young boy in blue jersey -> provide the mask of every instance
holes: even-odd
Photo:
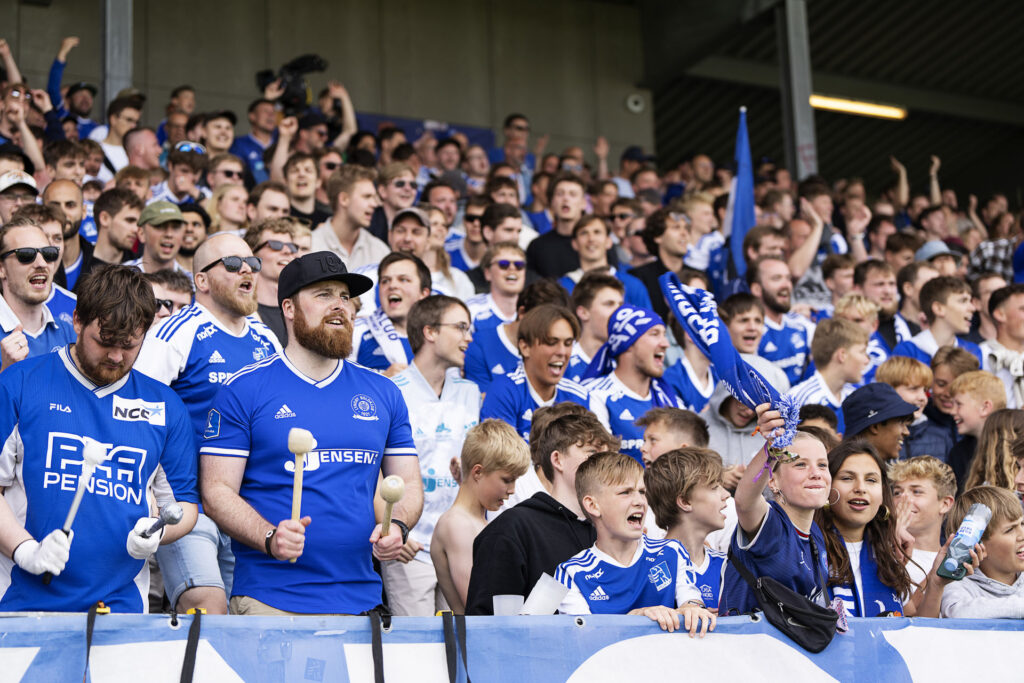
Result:
[[[784,370],[791,385],[797,384],[804,376],[814,330],[814,324],[798,315],[790,313],[793,284],[790,269],[786,261],[780,257],[771,256],[761,258],[749,267],[746,276],[751,293],[763,303],[765,311],[765,332],[759,344],[758,354]]]
[[[486,325],[474,331],[474,339],[466,351],[465,377],[477,383],[483,393],[487,393],[491,385],[497,378],[513,372],[519,366],[521,358],[518,346],[519,326],[526,313],[541,305],[552,304],[567,308],[571,306],[568,295],[562,287],[551,279],[542,279],[530,284],[521,291],[517,298],[517,320],[496,326]],[[497,269],[496,265],[492,264],[491,269]]]
[[[579,335],[579,323],[566,307],[545,303],[527,313],[518,324],[518,347],[523,359],[522,364],[513,373],[498,377],[489,387],[481,409],[481,419],[495,418],[504,420],[515,427],[525,440],[529,438],[532,414],[537,408],[568,400],[584,405],[588,405],[588,392],[581,385],[564,377],[575,341]]]
[[[389,254],[380,262],[378,269],[378,288],[381,305],[367,317],[358,319],[354,332],[354,348],[350,359],[366,367],[380,372],[388,377],[392,377],[406,368],[413,358],[413,353],[406,330],[406,323],[409,312],[416,302],[430,295],[432,282],[430,271],[422,260],[410,254],[396,251]]]
[[[573,309],[581,325],[581,333],[577,344],[574,348],[567,376],[575,381],[580,381],[587,367],[600,348],[608,340],[608,321],[611,316],[624,302],[624,287],[621,281],[612,275],[602,272],[591,272],[582,276],[572,292]]]
[[[678,541],[686,551],[694,572],[693,580],[700,593],[703,604],[711,611],[717,611],[725,553],[706,546],[708,535],[724,527],[730,496],[722,484],[723,469],[720,456],[713,451],[698,447],[685,447],[662,454],[644,473],[647,498],[658,526],[666,531],[666,538]]]
[[[671,632],[682,626],[693,636],[699,632],[702,637],[715,627],[716,617],[705,608],[700,592],[692,581],[690,560],[681,544],[673,540],[654,541],[643,534],[643,522],[647,508],[643,470],[637,461],[622,453],[604,452],[593,456],[579,466],[576,475],[576,489],[579,505],[596,530],[596,544],[559,565],[554,577],[570,590],[559,607],[559,612],[567,614],[619,614],[644,615],[657,622],[662,629]]]
[[[162,544],[171,543],[192,529],[197,515],[196,467],[193,437],[185,407],[172,390],[132,369],[157,307],[151,289],[137,270],[116,266],[100,266],[82,280],[74,322],[79,341],[69,347],[21,362],[0,375],[0,429],[9,444],[0,458],[0,484],[6,491],[0,502],[0,551],[15,562],[4,571],[0,611],[34,610],[83,612],[100,600],[117,612],[146,612],[149,581],[144,562]],[[70,539],[60,529],[76,492],[82,464],[82,452],[89,440],[99,441],[107,459],[94,471],[87,494],[82,500]],[[141,535],[154,521],[149,510],[175,500],[184,508],[183,520],[146,539]],[[151,485],[162,469],[162,486],[156,491]],[[48,571],[55,577],[48,587],[40,575]]]
[[[920,288],[920,307],[928,323],[928,329],[922,331],[910,339],[899,343],[893,350],[893,355],[908,356],[929,365],[938,348],[949,345],[967,350],[977,357],[981,364],[982,358],[980,348],[975,344],[959,337],[969,333],[975,310],[970,285],[963,280],[952,276],[939,276],[930,280]]]
[[[0,229],[0,282],[4,286],[0,303],[0,369],[5,370],[14,364],[27,358],[49,353],[75,341],[76,336],[72,325],[54,316],[45,303],[51,292],[53,277],[60,258],[60,249],[51,244],[43,230],[30,219],[24,218],[10,221]]]
[[[863,329],[846,319],[836,317],[823,320],[818,326],[818,331],[811,345],[811,353],[816,369],[811,377],[790,389],[789,393],[799,405],[813,403],[830,407],[836,413],[839,423],[838,430],[841,434],[844,430],[842,415],[842,402],[853,390],[855,385],[861,382],[865,370],[870,363],[867,353],[868,335]]]
[[[517,479],[523,476],[531,465],[529,449],[511,426],[498,420],[487,420],[469,429],[461,450],[461,482],[456,496],[450,507],[442,514],[433,528],[429,551],[436,573],[437,583],[449,608],[457,614],[464,614],[473,563],[473,541],[487,523],[487,512],[495,512],[515,490]]]
[[[623,440],[622,451],[642,463],[641,448],[644,432],[636,424],[636,420],[650,409],[657,407],[685,407],[673,389],[661,379],[665,371],[664,358],[668,345],[664,321],[652,311],[623,304],[611,317],[608,325],[609,341],[604,344],[588,368],[585,378],[592,380],[585,385],[590,392],[590,407],[611,432]]]

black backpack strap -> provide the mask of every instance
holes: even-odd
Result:
[[[752,591],[757,591],[757,580],[750,571],[736,557],[733,552],[730,544],[728,552],[728,559],[732,565],[748,585]]]
[[[828,584],[825,578],[822,574],[820,565],[818,563],[818,556],[815,542],[812,534],[809,535],[809,539],[812,556],[812,562],[814,563],[816,580],[820,582],[820,589],[826,604],[829,602]]]
[[[449,609],[441,612],[447,669],[448,673],[449,683],[456,683],[457,679],[458,657],[457,652],[458,647],[456,641],[454,615]]]
[[[390,612],[383,604],[365,613],[369,617],[371,630],[371,651],[374,669],[374,683],[384,683],[384,668],[382,642],[382,630],[390,628],[391,618]]]
[[[201,613],[198,609],[193,616],[187,638],[186,646],[180,678],[180,683],[192,683],[196,661],[197,650],[201,628]]]
[[[456,633],[458,638],[463,664],[466,674],[466,683],[471,683],[468,669],[467,632],[466,619],[464,614],[460,614],[455,616]]]

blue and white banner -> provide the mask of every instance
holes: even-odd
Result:
[[[837,635],[825,651],[812,655],[796,647],[765,621],[736,616],[719,620],[717,630],[701,640],[681,632],[665,633],[646,617],[606,616],[467,617],[468,670],[477,683],[611,683],[652,680],[820,682],[824,681],[1020,681],[1020,664],[1014,655],[1024,636],[1021,620],[941,620],[896,618],[850,619],[850,632]],[[249,682],[323,681],[362,683],[373,680],[369,620],[362,617],[203,617],[193,681],[224,683]],[[90,680],[94,683],[134,681],[178,682],[191,618],[182,616],[174,629],[167,617],[152,615],[100,615],[96,621],[90,660]],[[81,681],[85,662],[85,614],[4,618],[0,623],[0,681]],[[394,618],[392,628],[381,637],[387,682],[448,683],[441,618]],[[466,680],[460,661],[457,680]]]

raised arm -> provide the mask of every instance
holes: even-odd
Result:
[[[909,202],[909,184],[907,172],[905,166],[892,155],[889,159],[892,168],[897,175],[897,185],[894,199],[897,205],[894,209],[900,210],[907,206]]]
[[[610,173],[608,165],[609,145],[607,139],[603,136],[599,136],[596,141],[594,147],[594,152],[598,160],[597,177],[600,181],[610,177]]]
[[[282,119],[278,127],[278,137],[270,166],[270,179],[277,182],[285,182],[284,167],[290,154],[290,145],[298,130],[298,119],[293,116]]]
[[[331,81],[328,86],[329,95],[333,100],[337,100],[341,105],[338,113],[342,121],[342,130],[332,143],[339,151],[344,152],[351,138],[358,129],[354,108],[349,94],[346,87],[338,81]]]
[[[766,448],[761,448],[748,465],[736,488],[734,497],[739,525],[748,537],[755,537],[770,507],[762,495],[770,477],[768,462],[768,454]],[[786,426],[779,412],[770,409],[770,403],[757,406],[756,410],[758,417],[758,430],[763,435],[769,434],[774,429]]]
[[[937,206],[942,203],[940,183],[938,177],[939,170],[941,166],[941,159],[937,156],[933,154],[930,158],[929,179],[929,197],[930,205]]]
[[[792,277],[795,283],[803,276],[813,263],[819,247],[824,226],[823,221],[806,198],[800,198],[801,208],[800,217],[811,225],[812,231],[803,244],[791,254],[788,261]]]
[[[14,59],[10,46],[5,39],[0,38],[0,59],[2,59],[4,68],[7,72],[7,79],[9,83],[22,83],[23,79],[22,75]]]

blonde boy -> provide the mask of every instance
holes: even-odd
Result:
[[[488,419],[473,427],[467,434],[461,453],[461,485],[452,507],[439,518],[432,537],[430,552],[442,593],[451,610],[458,614],[464,613],[473,560],[473,541],[486,524],[486,513],[500,508],[505,499],[514,492],[516,479],[525,474],[530,465],[530,455],[527,445],[510,425],[500,420]]]
[[[628,455],[605,451],[594,455],[580,465],[576,474],[576,490],[579,505],[596,530],[596,544],[559,565],[554,577],[570,590],[559,608],[560,613],[589,614],[594,613],[644,615],[657,622],[663,630],[672,631],[680,627],[680,616],[691,637],[700,630],[702,636],[715,625],[715,616],[705,609],[700,593],[689,577],[690,559],[681,543],[673,540],[653,541],[643,534],[642,525],[647,508],[642,466]]]
[[[730,496],[722,484],[723,471],[721,457],[715,452],[706,448],[686,447],[666,452],[645,470],[644,477],[650,507],[653,511],[658,526],[667,530],[666,538],[679,541],[687,552],[691,561],[694,582],[700,592],[703,603],[710,611],[717,612],[723,564],[728,554],[705,546],[708,535],[724,528],[726,521],[726,513]]]
[[[1024,519],[1019,499],[1009,490],[988,486],[979,486],[964,492],[953,506],[946,523],[947,537],[955,534],[973,503],[984,503],[992,512],[992,517],[981,539],[985,553],[978,570],[960,581],[954,582],[947,586],[941,599],[941,616],[949,618],[1024,618]]]
[[[980,435],[986,419],[992,412],[1006,407],[1006,396],[1004,384],[994,375],[985,371],[975,371],[962,374],[954,380],[950,389],[954,404],[954,418],[960,435],[969,435],[976,438]]]
[[[910,518],[907,529],[915,541],[911,561],[905,566],[914,584],[921,585],[929,572],[941,547],[940,534],[946,515],[953,506],[956,489],[956,480],[952,469],[936,458],[929,456],[919,456],[904,460],[890,462],[888,472],[895,500],[898,506],[906,500],[910,510]]]

